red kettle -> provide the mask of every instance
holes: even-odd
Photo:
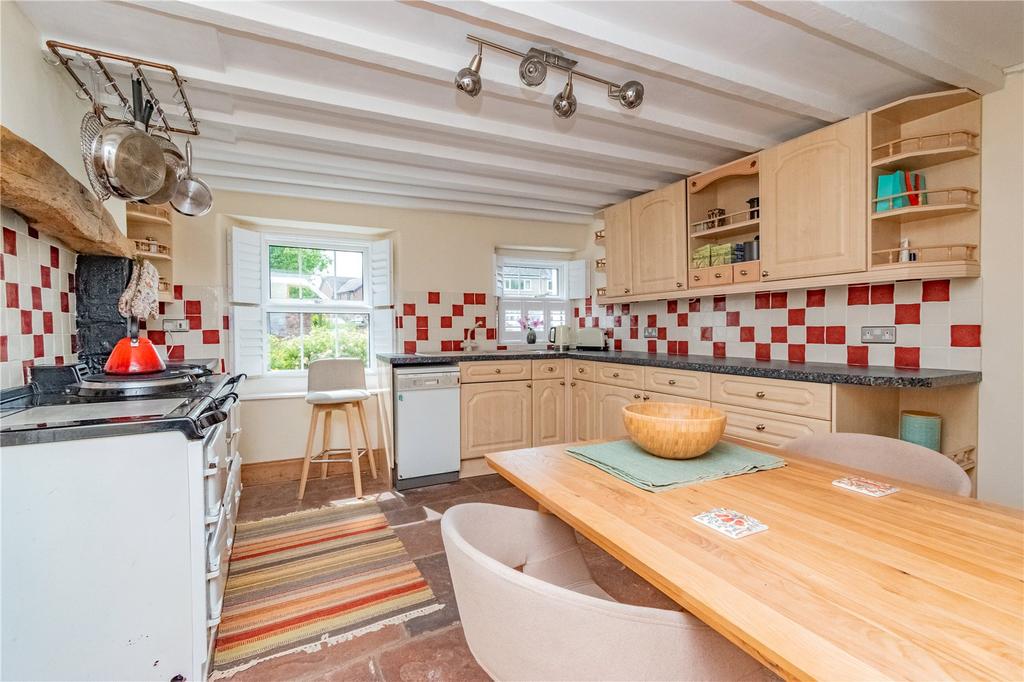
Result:
[[[104,368],[104,373],[123,375],[151,373],[163,371],[167,366],[157,352],[155,347],[149,339],[139,339],[139,321],[137,317],[131,316],[128,322],[128,329],[129,335],[119,340],[108,358]]]

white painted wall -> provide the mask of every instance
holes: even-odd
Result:
[[[88,181],[81,158],[79,135],[81,119],[88,109],[87,104],[76,97],[74,83],[62,68],[52,66],[43,61],[44,39],[13,1],[0,2],[0,121],[7,128],[37,146],[65,168],[74,177],[88,187]],[[111,199],[104,204],[122,231],[126,231],[124,201]]]
[[[982,263],[983,299],[982,382],[980,388],[978,495],[980,499],[1024,508],[1024,268],[1024,139],[1024,64],[1007,76],[1005,89],[983,97],[982,156]]]

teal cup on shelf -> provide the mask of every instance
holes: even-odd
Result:
[[[913,411],[906,410],[900,412],[900,440],[913,443],[936,451],[940,451],[941,429],[942,419],[940,415],[931,412]]]

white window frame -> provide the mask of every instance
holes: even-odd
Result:
[[[316,238],[283,234],[262,234],[261,271],[262,291],[261,312],[264,334],[264,371],[267,376],[305,376],[309,369],[281,370],[271,369],[269,317],[270,313],[354,313],[367,315],[367,335],[368,363],[366,369],[368,373],[376,369],[376,356],[373,346],[373,313],[370,277],[370,241],[348,239]],[[269,255],[271,246],[277,246],[357,252],[362,253],[363,289],[363,301],[339,301],[327,303],[312,300],[291,301],[271,298]]]
[[[526,310],[531,308],[544,310],[545,322],[544,328],[537,330],[537,344],[547,344],[547,331],[552,325],[552,312],[561,311],[567,324],[569,311],[568,285],[569,273],[569,261],[507,256],[499,256],[497,260],[500,271],[509,266],[532,266],[558,269],[558,294],[533,297],[522,297],[511,295],[505,290],[502,282],[502,296],[499,304],[497,325],[498,329],[498,344],[506,345],[526,343],[527,330],[523,329],[511,334],[505,330],[506,311],[518,308],[521,316],[525,317]]]

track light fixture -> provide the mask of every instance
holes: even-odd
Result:
[[[460,70],[456,76],[455,83],[457,89],[471,97],[476,97],[480,92],[482,88],[482,83],[479,71],[481,66],[483,45],[479,43],[477,54],[473,56],[469,66]]]
[[[575,112],[577,108],[577,100],[573,92],[573,86],[572,81],[573,71],[568,72],[568,79],[562,91],[553,99],[553,108],[555,115],[560,118],[567,119],[571,117]]]
[[[553,101],[553,108],[556,115],[562,118],[569,118],[576,112],[577,101],[573,93],[573,75],[607,86],[608,97],[618,101],[625,109],[636,109],[644,100],[644,86],[638,81],[632,80],[619,84],[575,69],[577,62],[556,52],[532,48],[525,54],[521,52],[473,35],[467,35],[467,39],[477,43],[478,49],[469,66],[460,70],[455,80],[456,88],[472,97],[478,95],[482,88],[479,71],[482,58],[483,47],[486,46],[521,58],[518,71],[521,82],[530,87],[537,87],[545,81],[548,67],[563,71],[569,75],[566,84]]]

